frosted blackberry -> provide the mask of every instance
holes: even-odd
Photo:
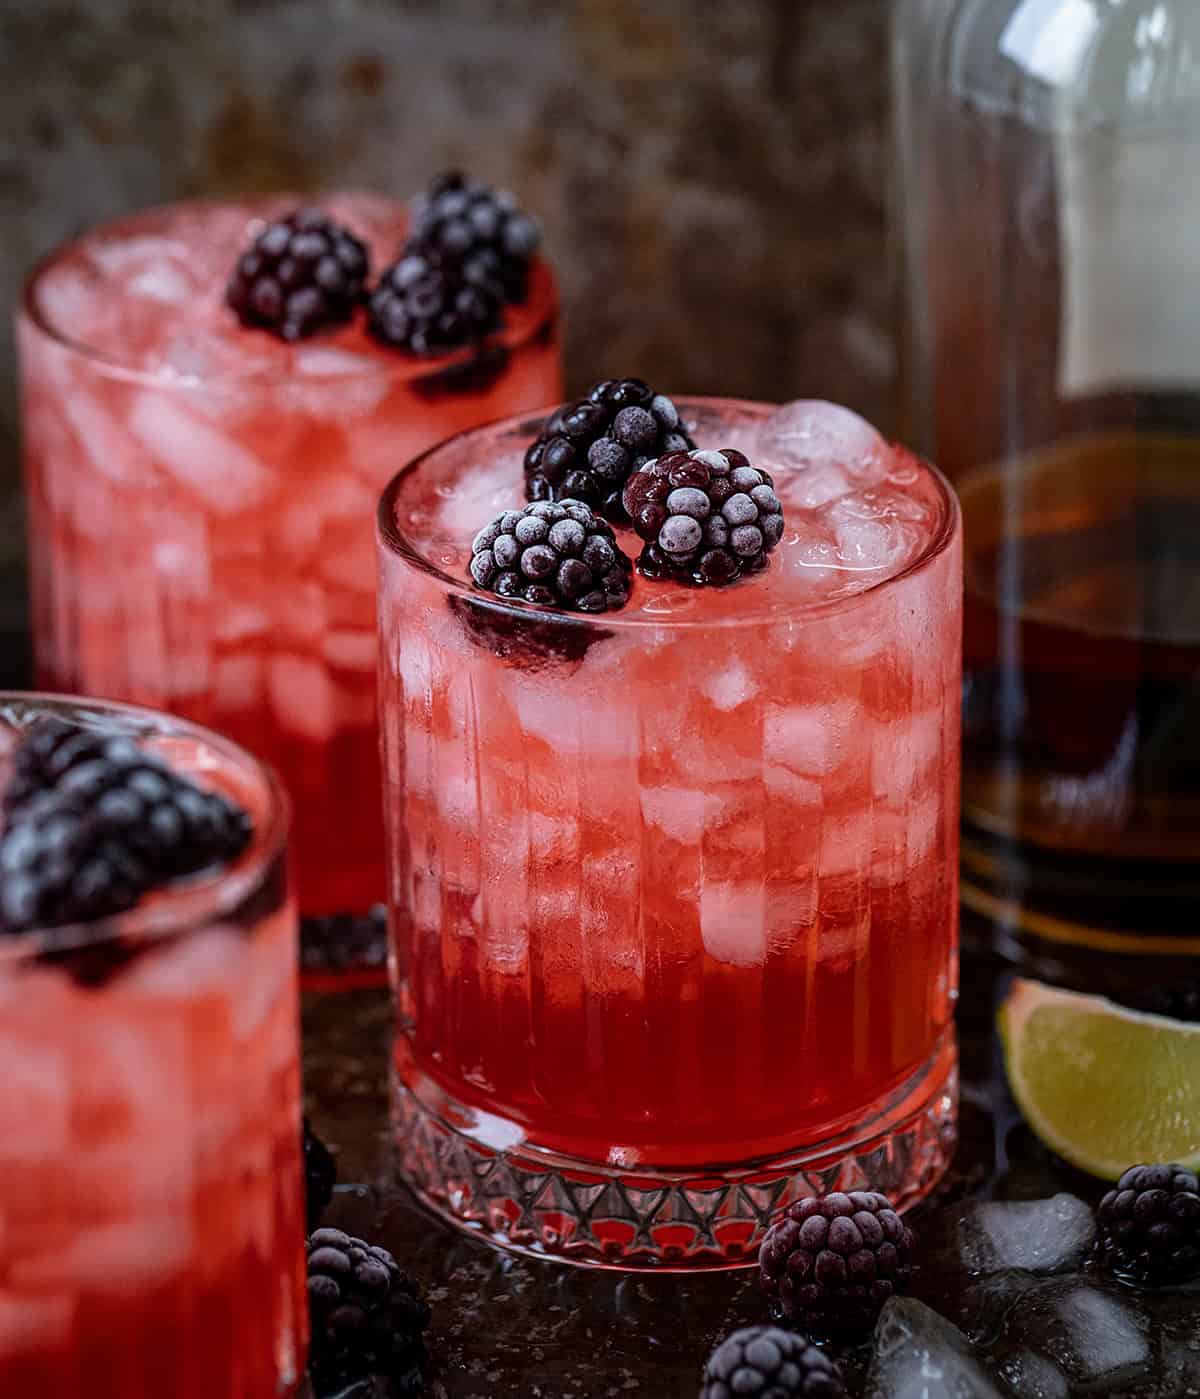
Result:
[[[423,356],[444,353],[481,341],[501,327],[504,290],[499,281],[481,273],[474,273],[430,250],[406,248],[399,258],[384,271],[368,302],[368,328],[375,338],[393,347]]]
[[[645,463],[625,482],[623,505],[637,534],[647,542],[638,561],[638,571],[651,578],[668,578],[704,585],[723,585],[767,567],[769,552],[779,543],[784,527],[782,507],[769,474],[751,465],[742,453],[731,448],[714,451],[672,451]]]
[[[1098,1209],[1101,1257],[1117,1275],[1138,1282],[1152,1285],[1183,1282],[1200,1277],[1200,1185],[1195,1172],[1173,1164],[1136,1166],[1129,1169],[1103,1198]]]
[[[911,1278],[914,1237],[882,1193],[873,1192],[836,1193],[820,1197],[806,1197],[792,1204],[769,1229],[761,1245],[759,1257],[760,1281],[779,1311],[816,1339],[856,1337],[869,1333],[887,1299],[905,1290]]]
[[[736,1331],[714,1349],[705,1368],[700,1399],[846,1399],[847,1392],[838,1367],[816,1346],[797,1333],[770,1326],[757,1326]]]
[[[337,1176],[336,1162],[325,1143],[314,1133],[306,1116],[302,1126],[302,1138],[306,1193],[306,1210],[308,1229],[313,1230],[331,1201]]]
[[[590,389],[587,397],[559,408],[547,421],[538,437],[528,448],[524,461],[527,498],[533,501],[573,498],[582,500],[617,524],[627,519],[622,500],[624,484],[641,465],[663,453],[695,446],[672,400],[638,379],[603,380]]]
[[[388,1251],[334,1229],[318,1229],[307,1240],[307,1267],[311,1328],[310,1371],[318,1394],[330,1393],[374,1374],[388,1379],[399,1399],[414,1399],[423,1392],[427,1355],[423,1336],[431,1316],[419,1290]]]
[[[5,826],[0,841],[0,931],[12,933],[111,916],[131,908],[145,893],[172,880],[236,858],[251,838],[249,816],[219,793],[201,789],[129,738],[98,733],[50,719],[33,726],[13,756],[13,776],[5,796]]]
[[[348,321],[363,298],[369,267],[368,251],[361,240],[316,209],[301,209],[268,225],[239,258],[226,288],[226,301],[245,325],[270,329],[286,341],[297,341],[327,326]]]
[[[499,192],[454,170],[437,177],[424,197],[414,202],[412,227],[407,250],[433,252],[444,262],[459,265],[468,284],[481,280],[500,286],[503,301],[522,304],[528,297],[530,264],[542,240],[538,223],[517,206],[515,198],[507,192]]]
[[[612,527],[581,501],[568,499],[558,502],[536,502],[519,511],[507,511],[475,535],[468,572],[476,585],[500,596],[575,612],[600,613],[620,608],[628,601],[632,564],[616,541]]]

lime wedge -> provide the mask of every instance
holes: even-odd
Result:
[[[1076,1167],[1105,1180],[1114,1180],[1130,1165],[1144,1163],[1177,1162],[1193,1168],[1200,1166],[1200,1026],[1124,1009],[1103,998],[1063,991],[1030,981],[1017,981],[1000,1011],[999,1022],[1011,1090],[1030,1127],[1044,1143]]]

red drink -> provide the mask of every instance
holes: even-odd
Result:
[[[303,1369],[306,1337],[296,969],[295,916],[284,868],[285,817],[275,784],[244,752],[198,729],[140,711],[21,696],[0,696],[0,753],[6,754],[24,727],[49,712],[107,732],[130,734],[201,785],[223,791],[252,816],[256,835],[245,853],[221,872],[148,896],[130,913],[89,925],[0,937],[0,1057],[0,1394],[79,1399],[271,1399],[290,1392]]]
[[[37,661],[47,688],[108,696],[170,710],[231,735],[281,771],[293,796],[295,861],[301,910],[308,915],[365,911],[383,892],[375,681],[373,509],[383,483],[414,454],[468,426],[552,401],[561,394],[555,285],[545,262],[534,263],[528,303],[507,309],[507,329],[488,350],[425,361],[377,344],[357,321],[291,345],[240,325],[221,300],[225,282],[253,223],[293,208],[296,200],[276,199],[245,205],[186,204],[140,214],[94,230],[54,255],[32,278],[19,322]],[[403,206],[374,196],[330,198],[324,207],[369,242],[375,271],[394,256],[407,222]]]
[[[381,505],[384,756],[402,1033],[399,1050],[402,1169],[437,1206],[517,1247],[624,1264],[744,1262],[772,1209],[816,1179],[834,1188],[881,1188],[909,1204],[937,1179],[953,1114],[961,562],[957,506],[939,476],[841,409],[793,405],[773,417],[768,407],[711,400],[681,404],[699,445],[737,447],[774,476],[788,526],[766,572],[722,590],[637,579],[628,607],[593,620],[503,602],[462,583],[474,530],[522,500],[520,456],[538,423],[512,421],[448,442],[399,476]]]

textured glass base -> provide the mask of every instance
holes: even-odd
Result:
[[[398,1171],[426,1205],[451,1222],[511,1251],[582,1265],[667,1270],[744,1267],[754,1263],[763,1234],[777,1212],[805,1193],[878,1188],[903,1210],[932,1189],[948,1165],[954,1147],[957,1110],[957,1053],[950,1037],[925,1066],[849,1133],[797,1147],[783,1156],[734,1167],[681,1170],[656,1168],[618,1169],[549,1152],[529,1143],[515,1125],[461,1105],[424,1080],[418,1092],[394,1079],[394,1116]]]

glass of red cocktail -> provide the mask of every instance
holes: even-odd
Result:
[[[0,697],[0,799],[5,807],[3,909],[0,925],[0,1314],[0,1392],[70,1399],[194,1399],[215,1395],[268,1399],[291,1392],[303,1371],[307,1337],[295,913],[285,868],[286,809],[273,777],[236,746],[189,724],[125,706],[11,693]],[[245,815],[250,837],[234,860],[153,889],[122,912],[83,923],[14,928],[3,921],[22,908],[18,888],[39,880],[40,896],[98,906],[115,868],[146,855],[143,827],[134,852],[109,835],[125,804],[146,798],[169,845],[198,800],[195,792],[164,799],[164,768],[229,800]],[[21,743],[50,724],[59,726],[58,767],[72,769],[59,790],[14,804]],[[60,852],[87,857],[57,865]],[[110,756],[94,751],[111,737]]]
[[[543,422],[517,418],[455,438],[419,458],[390,483],[380,506],[382,721],[399,1020],[396,1087],[401,1172],[436,1209],[510,1247],[589,1263],[689,1267],[749,1263],[773,1212],[811,1189],[883,1189],[903,1208],[927,1191],[945,1166],[954,1126],[961,557],[958,505],[939,474],[832,405],[766,405],[710,399],[678,403],[695,444],[736,449],[772,475],[786,527],[767,568],[722,588],[634,576],[628,604],[593,618],[499,597],[469,582],[473,534],[501,511],[522,509],[522,457]]]
[[[532,259],[523,303],[505,307],[503,326],[485,342],[427,356],[403,352],[368,333],[366,311],[292,342],[241,324],[225,300],[226,283],[248,241],[298,205],[295,197],[237,203],[186,203],[145,212],[95,228],[50,256],[29,280],[18,320],[37,668],[46,689],[98,695],[162,708],[225,732],[273,765],[285,779],[295,809],[293,843],[300,909],[306,917],[363,913],[383,896],[375,683],[375,567],[371,523],[379,491],[403,461],[470,425],[552,402],[561,395],[556,286],[545,259]],[[380,196],[331,196],[321,208],[367,245],[373,278],[393,258],[410,225],[405,206]]]

